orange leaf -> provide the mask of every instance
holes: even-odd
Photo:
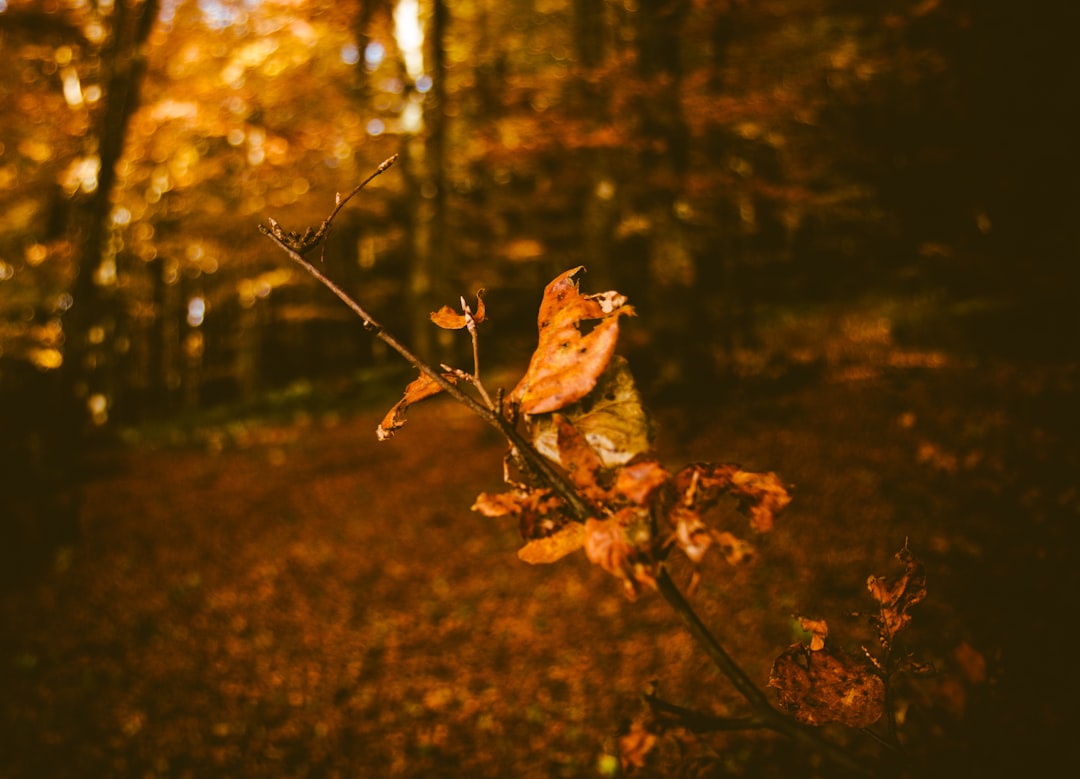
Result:
[[[611,359],[618,336],[618,317],[623,314],[632,315],[634,310],[625,304],[625,298],[614,291],[584,297],[578,289],[578,281],[585,268],[578,267],[560,275],[546,287],[538,318],[539,340],[525,375],[509,395],[509,401],[518,403],[524,414],[539,414],[557,410],[582,398],[591,391]]]
[[[376,430],[378,441],[384,441],[392,437],[395,431],[405,424],[405,412],[410,405],[424,399],[440,393],[444,390],[433,378],[426,374],[422,374],[405,388],[404,397],[393,406],[384,418]],[[454,383],[455,377],[451,374],[444,374],[445,378]]]
[[[625,466],[618,470],[614,492],[639,505],[646,505],[656,490],[668,483],[672,475],[655,460],[642,460]]]
[[[590,518],[585,524],[585,549],[588,559],[622,580],[628,597],[633,601],[644,585],[656,588],[655,578],[658,562],[653,543],[648,510],[628,506],[606,520]]]
[[[872,597],[879,603],[880,609],[879,631],[882,642],[886,645],[890,644],[896,634],[910,623],[911,617],[908,612],[910,608],[923,600],[926,596],[926,582],[924,566],[913,556],[905,542],[905,547],[898,552],[896,557],[905,567],[905,573],[890,585],[886,578],[870,576],[867,583]]]
[[[518,557],[525,562],[532,564],[542,564],[553,563],[565,556],[579,549],[584,545],[586,536],[585,526],[576,522],[572,522],[549,536],[529,541],[525,546],[518,550]]]
[[[565,467],[570,478],[576,488],[588,497],[604,500],[607,492],[597,483],[597,477],[603,469],[603,465],[598,455],[590,446],[583,435],[562,414],[556,414],[553,419],[557,432],[557,445],[561,463]]]
[[[445,304],[444,306],[437,311],[430,314],[431,321],[442,329],[461,329],[467,327],[469,318],[465,313],[458,313]],[[485,318],[485,305],[482,298],[483,290],[477,292],[477,307],[475,312],[469,312],[474,324],[480,324]],[[463,297],[461,301],[463,312],[467,308]]]
[[[770,472],[762,474],[739,470],[733,475],[731,492],[741,499],[743,509],[749,513],[752,527],[759,532],[768,532],[773,528],[773,517],[790,502],[791,498],[784,485],[775,473]]]
[[[507,493],[495,494],[481,493],[472,507],[474,511],[491,517],[514,516],[518,518],[522,537],[528,539],[546,538],[569,523],[563,502],[549,491],[541,489],[518,489]]]
[[[815,652],[822,650],[825,645],[825,639],[828,635],[828,627],[826,621],[803,617],[798,617],[801,629],[811,634],[810,651]]]

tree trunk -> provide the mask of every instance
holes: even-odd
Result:
[[[128,123],[138,103],[138,90],[145,68],[143,47],[158,13],[158,0],[144,0],[140,3],[115,0],[110,36],[99,54],[102,63],[104,93],[96,126],[86,145],[95,149],[100,163],[97,186],[91,194],[73,201],[66,232],[77,253],[77,272],[71,292],[74,303],[64,318],[65,356],[58,375],[60,388],[56,405],[44,421],[43,450],[53,487],[67,496],[62,502],[72,509],[54,520],[68,525],[48,535],[73,539],[77,534],[78,490],[90,426],[87,404],[90,397],[104,390],[95,363],[104,359],[105,346],[92,343],[91,330],[102,325],[107,315],[105,298],[94,277],[107,247],[112,192],[116,183],[116,166],[123,149]]]

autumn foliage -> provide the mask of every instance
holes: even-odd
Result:
[[[620,579],[631,598],[652,586],[667,555],[676,549],[696,564],[714,544],[734,564],[749,557],[751,545],[727,528],[711,528],[706,518],[724,497],[734,498],[755,533],[771,530],[774,515],[791,500],[781,480],[773,473],[756,474],[732,465],[694,464],[671,473],[652,455],[650,424],[626,361],[614,355],[621,318],[635,313],[624,296],[614,291],[584,295],[578,287],[586,269],[579,267],[565,271],[547,285],[538,312],[538,344],[524,376],[506,397],[502,410],[510,422],[523,418],[529,442],[561,471],[588,508],[588,517],[577,516],[550,484],[513,480],[507,492],[480,495],[472,508],[485,516],[516,518],[525,543],[518,556],[528,563],[552,563],[583,547],[589,560]],[[404,424],[404,409],[443,390],[430,376],[422,374],[406,391],[377,429],[382,440]],[[445,307],[432,314],[433,323],[448,329],[474,327],[485,319],[480,296],[475,315],[464,305],[460,315]],[[453,371],[446,371],[447,379],[456,380]]]
[[[378,440],[386,441],[405,425],[407,408],[445,391],[503,434],[508,443],[503,468],[506,490],[480,493],[471,508],[486,517],[515,520],[524,543],[517,556],[529,564],[550,564],[582,549],[589,561],[617,578],[631,601],[648,591],[659,591],[680,615],[688,629],[752,708],[749,717],[728,722],[646,695],[647,715],[637,720],[619,743],[623,770],[645,766],[660,736],[673,727],[730,729],[767,727],[792,737],[850,771],[866,774],[869,770],[841,747],[807,727],[834,723],[862,730],[887,720],[883,742],[898,748],[897,724],[889,708],[889,689],[898,674],[928,669],[898,648],[897,636],[911,621],[910,609],[926,596],[924,570],[906,545],[897,556],[906,569],[896,581],[870,576],[867,586],[878,610],[867,617],[877,630],[879,647],[852,653],[829,645],[825,619],[798,618],[811,642],[793,644],[775,660],[767,685],[777,692],[778,709],[707,628],[665,571],[673,554],[684,556],[692,568],[691,592],[700,578],[699,566],[712,548],[729,564],[738,565],[754,558],[753,536],[772,531],[777,516],[792,498],[778,474],[752,472],[734,464],[694,463],[672,471],[662,463],[653,448],[653,424],[638,392],[627,360],[616,354],[621,322],[635,313],[625,296],[615,291],[587,294],[580,289],[585,267],[570,268],[547,284],[539,306],[537,343],[524,374],[509,393],[488,391],[480,377],[479,326],[488,320],[481,290],[473,308],[461,297],[460,312],[446,305],[429,315],[434,326],[467,331],[472,343],[473,369],[428,365],[387,332],[366,311],[302,256],[315,244],[301,246],[274,225],[262,231],[351,307],[371,330],[413,364],[419,373],[377,427]],[[325,235],[337,208],[319,231]],[[733,515],[744,517],[737,527],[730,523]]]

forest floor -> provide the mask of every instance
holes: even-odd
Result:
[[[0,599],[0,777],[580,777],[616,775],[619,735],[644,712],[640,694],[654,684],[663,699],[725,715],[741,711],[739,699],[654,593],[630,603],[618,582],[577,553],[549,567],[519,562],[517,528],[469,512],[477,493],[501,488],[503,445],[491,431],[456,407],[439,399],[411,410],[409,423],[390,443],[376,443],[373,430],[396,392],[380,407],[298,413],[286,420],[238,422],[188,429],[179,444],[145,439],[101,453],[86,488],[81,543],[60,551],[50,569]],[[928,598],[917,607],[904,646],[937,672],[897,687],[902,734],[946,776],[952,766],[968,775],[997,776],[1014,767],[1039,776],[1038,764],[1067,749],[1062,732],[1076,701],[1064,635],[1075,615],[1079,455],[1076,402],[1080,373],[1075,364],[966,357],[907,349],[862,327],[802,364],[760,369],[734,388],[658,411],[658,452],[672,466],[703,460],[777,471],[795,492],[773,533],[756,539],[757,559],[734,570],[716,556],[707,559],[693,603],[754,680],[765,685],[772,660],[798,638],[792,614],[828,619],[831,641],[851,650],[874,645],[872,630],[851,612],[871,610],[865,578],[900,573],[893,555],[906,543],[926,566]],[[674,733],[661,740],[642,776],[829,776],[831,771],[781,739],[757,732],[698,736]],[[828,730],[858,752],[875,753],[870,738]],[[676,564],[672,576],[685,585],[689,566]]]

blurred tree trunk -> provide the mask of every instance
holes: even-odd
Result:
[[[109,236],[108,225],[111,209],[111,195],[117,181],[116,165],[122,153],[129,120],[138,105],[138,91],[146,66],[143,48],[158,13],[158,0],[129,1],[114,0],[109,35],[98,54],[103,78],[103,94],[95,127],[87,137],[87,154],[96,154],[100,164],[96,189],[85,196],[76,196],[70,207],[66,231],[77,253],[77,274],[71,288],[73,305],[64,317],[65,357],[59,372],[61,397],[48,423],[45,447],[54,490],[68,508],[56,521],[69,525],[56,531],[59,536],[77,534],[78,483],[90,425],[87,404],[92,395],[102,392],[100,364],[108,359],[106,345],[94,330],[105,325],[107,301],[94,276],[106,252]]]
[[[612,266],[612,236],[618,216],[618,183],[615,175],[612,148],[582,150],[581,168],[587,186],[582,213],[582,262],[590,271],[590,285],[603,290],[618,286],[617,274]],[[610,122],[610,93],[595,80],[595,71],[605,62],[606,46],[605,0],[575,0],[573,7],[573,26],[577,76],[572,85],[574,112],[592,120],[586,126],[594,129]]]
[[[447,331],[437,331],[430,325],[429,312],[448,301],[443,293],[447,284],[448,258],[446,219],[446,125],[447,75],[445,41],[449,20],[446,0],[432,0],[425,40],[425,61],[432,86],[424,97],[424,133],[406,143],[404,168],[410,177],[412,252],[409,280],[409,308],[413,320],[410,328],[413,346],[423,358],[439,361],[448,355],[436,356],[448,347],[448,342],[436,340]]]
[[[689,168],[690,133],[681,108],[680,95],[683,72],[682,56],[683,24],[691,7],[691,0],[639,0],[635,28],[637,74],[644,88],[637,104],[637,135],[644,150],[640,157],[644,189],[639,206],[647,216],[651,225],[648,264],[651,298],[647,304],[658,327],[657,335],[663,342],[664,363],[659,366],[657,378],[662,385],[691,386],[708,383],[712,376],[713,359],[709,351],[708,314],[693,295],[699,280],[699,270],[692,248],[689,227],[680,216],[678,206]]]

